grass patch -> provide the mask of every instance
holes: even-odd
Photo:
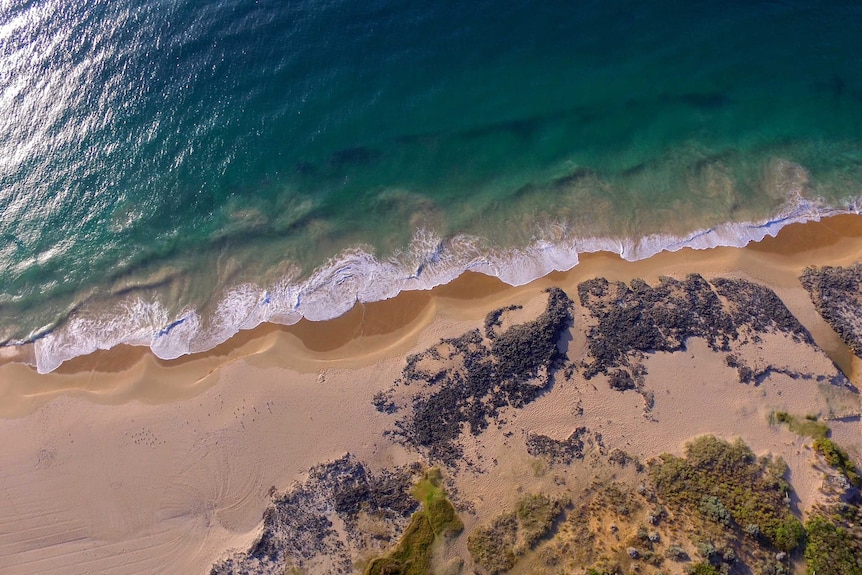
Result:
[[[447,498],[443,488],[439,469],[431,468],[413,488],[412,494],[422,504],[422,508],[412,516],[411,521],[397,545],[388,555],[373,559],[364,571],[364,575],[426,575],[431,572],[431,554],[436,543],[444,538],[461,532],[463,525],[454,508]]]
[[[779,424],[785,424],[790,431],[802,436],[806,436],[816,440],[828,438],[831,432],[830,428],[825,424],[817,420],[817,416],[811,415],[806,415],[803,419],[782,411],[771,412],[769,419],[770,424],[774,425]]]
[[[821,455],[829,465],[844,475],[853,486],[857,487],[862,487],[862,480],[852,461],[846,451],[827,438],[820,438],[815,441],[813,445],[814,450]]]
[[[658,494],[670,503],[684,509],[696,509],[703,519],[744,536],[754,538],[759,544],[781,551],[791,551],[799,545],[804,535],[803,525],[790,512],[787,497],[790,486],[782,479],[787,467],[783,461],[769,458],[756,458],[750,448],[740,440],[732,443],[710,436],[702,436],[686,445],[686,458],[665,454],[651,464],[650,473]]]
[[[523,555],[551,531],[555,521],[563,511],[566,503],[541,494],[526,496],[519,501],[516,510],[497,517],[490,524],[477,528],[468,539],[467,547],[474,561],[493,575],[510,570]]]
[[[413,490],[413,496],[423,504],[423,510],[428,519],[433,532],[437,536],[458,533],[463,530],[463,524],[457,515],[454,508],[448,500],[444,490],[441,485],[442,481],[439,468],[432,468],[426,472],[425,476],[416,485]]]
[[[430,523],[425,513],[420,511],[415,514],[397,546],[389,555],[372,560],[365,572],[368,575],[426,575],[430,573],[431,549],[435,539],[434,533]]]
[[[564,505],[562,501],[553,499],[541,494],[528,495],[519,501],[516,513],[525,547],[532,547],[551,529],[555,520],[563,510]]]
[[[516,551],[518,525],[515,513],[507,513],[496,518],[488,525],[480,527],[469,536],[467,547],[475,563],[481,566],[493,575],[499,574],[509,570],[514,566],[518,558]]]

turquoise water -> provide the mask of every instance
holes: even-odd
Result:
[[[162,358],[204,350],[261,321],[291,322],[337,316],[359,300],[374,300],[448,281],[469,268],[517,283],[577,264],[577,253],[605,248],[633,259],[684,246],[739,245],[775,232],[785,223],[858,208],[862,175],[862,4],[851,2],[659,2],[655,3],[318,1],[67,1],[0,2],[0,340],[10,344],[33,342],[39,370],[48,371],[69,357],[122,342],[151,346]]]

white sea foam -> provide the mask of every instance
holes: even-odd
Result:
[[[572,238],[559,241],[538,240],[527,247],[502,251],[484,248],[481,240],[463,235],[444,240],[428,231],[418,231],[408,250],[382,261],[363,249],[347,250],[320,267],[305,281],[296,281],[296,274],[289,275],[276,284],[265,288],[247,283],[226,291],[212,316],[203,319],[196,310],[188,309],[172,317],[161,302],[146,302],[139,298],[127,300],[95,317],[73,316],[61,327],[34,341],[35,366],[40,373],[51,372],[69,359],[121,344],[148,346],[158,358],[173,359],[183,355],[205,351],[225,341],[238,332],[268,322],[291,325],[303,318],[315,321],[331,319],[346,313],[358,302],[372,302],[391,298],[404,290],[426,290],[451,281],[467,270],[494,276],[511,285],[522,285],[554,271],[565,271],[577,265],[579,254],[605,251],[619,254],[624,260],[633,261],[648,258],[662,251],[677,251],[683,248],[706,249],[721,246],[739,247],[776,235],[781,228],[792,223],[817,221],[826,216],[861,212],[859,199],[849,200],[841,207],[826,206],[821,202],[795,197],[771,218],[759,222],[727,223],[694,232],[684,237],[656,234],[636,239],[595,238]]]

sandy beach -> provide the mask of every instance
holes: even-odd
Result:
[[[862,364],[817,311],[798,279],[806,266],[848,266],[861,260],[862,216],[839,216],[819,222],[786,226],[778,236],[744,248],[686,249],[631,263],[609,253],[584,255],[576,268],[515,288],[487,276],[468,273],[450,284],[425,292],[406,292],[389,301],[359,305],[337,320],[288,326],[264,325],[239,335],[208,353],[161,361],[144,348],[122,346],[70,361],[46,376],[19,362],[26,348],[0,358],[0,432],[5,439],[0,458],[0,570],[4,573],[130,573],[203,574],[230,552],[247,549],[259,535],[271,494],[304,479],[313,466],[350,454],[376,472],[421,460],[422,454],[383,432],[392,429],[396,417],[375,409],[374,398],[400,378],[408,356],[480,327],[491,310],[520,304],[525,318],[535,317],[546,303],[545,289],[556,286],[576,301],[579,283],[595,278],[628,283],[639,277],[654,286],[663,276],[743,279],[770,288],[811,335],[814,344],[794,344],[786,335],[766,336],[739,351],[751,366],[770,364],[774,371],[757,385],[741,385],[733,368],[700,338],[693,338],[682,353],[647,353],[645,387],[655,400],[645,413],[643,393],[613,391],[603,375],[588,381],[579,375],[558,378],[549,389],[522,409],[505,408],[501,420],[465,441],[465,455],[477,464],[452,476],[461,502],[472,511],[462,514],[466,532],[509,505],[524,491],[557,492],[586,485],[598,474],[611,472],[589,461],[536,474],[535,459],[524,449],[524,439],[533,433],[564,440],[579,426],[601,434],[602,447],[593,444],[595,453],[620,449],[644,461],[663,452],[681,453],[685,442],[702,433],[745,440],[755,453],[774,453],[787,462],[799,512],[803,514],[817,501],[823,473],[813,466],[809,439],[769,424],[768,415],[775,410],[829,419],[833,439],[862,462],[862,427],[858,394],[814,382],[815,375],[843,372],[852,386],[862,387]],[[566,353],[573,363],[586,358],[588,315],[577,305]],[[465,550],[460,542],[449,553]]]

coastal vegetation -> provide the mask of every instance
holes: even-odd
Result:
[[[830,428],[817,415],[772,411],[768,422],[810,439],[813,467],[825,473],[818,501],[804,519],[794,507],[787,465],[780,457],[756,455],[741,439],[731,441],[708,435],[691,440],[680,455],[666,453],[646,462],[605,439],[605,430],[582,424],[561,437],[506,426],[518,411],[550,389],[557,374],[579,386],[576,370],[586,379],[600,375],[616,391],[634,390],[647,398],[645,353],[683,351],[688,337],[701,337],[743,383],[760,385],[774,372],[811,382],[837,381],[837,376],[801,373],[754,358],[739,346],[761,343],[768,333],[808,348],[810,337],[771,290],[750,282],[688,276],[684,281],[666,278],[653,287],[638,279],[629,285],[593,279],[578,286],[588,336],[582,361],[569,362],[563,344],[573,321],[574,304],[560,288],[548,289],[545,309],[526,321],[521,306],[506,306],[488,314],[482,327],[439,342],[408,358],[399,378],[372,398],[377,411],[392,418],[388,433],[420,459],[395,474],[374,474],[349,456],[312,470],[306,482],[277,497],[264,519],[264,533],[247,554],[229,559],[217,573],[240,573],[248,565],[263,564],[315,572],[385,575],[530,573],[536,575],[787,575],[805,560],[810,575],[860,575],[858,558],[862,549],[862,514],[859,507],[859,473],[847,452],[832,441]],[[485,515],[474,516],[482,496],[462,498],[458,474],[481,475],[497,467],[499,454],[476,447],[477,435],[499,431],[506,446],[520,451],[532,473],[530,487],[517,487],[518,499]],[[569,472],[574,467],[590,469],[589,485]],[[568,407],[575,417],[583,416],[585,409],[580,397]],[[457,512],[471,514],[463,537],[465,526]]]
[[[862,575],[862,509],[860,505],[858,488],[862,486],[862,478],[846,451],[830,439],[830,428],[810,414],[802,418],[781,411],[770,413],[770,424],[784,424],[793,432],[813,439],[812,448],[835,473],[846,482],[843,486],[839,483],[837,490],[831,487],[826,488],[827,503],[816,506],[805,523],[805,545],[804,556],[808,575]],[[824,478],[824,484],[831,484],[828,471]],[[828,502],[830,496],[838,502]],[[808,280],[813,281],[810,271]]]
[[[757,457],[745,443],[704,436],[690,441],[683,456],[664,454],[642,466],[626,467],[624,478],[597,480],[584,493],[572,494],[572,504],[562,509],[549,530],[525,548],[516,511],[503,514],[470,534],[467,544],[475,563],[491,575],[513,570],[540,574],[563,573],[597,575],[684,573],[695,575],[725,575],[744,572],[766,575],[789,574],[791,557],[800,557],[806,529],[790,507],[790,487],[784,478],[787,468],[780,458]]]
[[[807,572],[811,575],[862,575],[862,522],[862,514],[858,507],[845,506],[831,517],[816,513],[805,523],[807,542],[804,556],[806,562]]]
[[[408,526],[395,548],[386,555],[373,559],[364,570],[364,575],[426,575],[432,572],[431,561],[433,548],[440,542],[463,531],[463,525],[450,501],[446,498],[439,469],[433,468],[428,470],[412,491],[413,496],[421,503],[421,509],[414,513]]]
[[[813,508],[805,524],[806,534],[805,560],[808,575],[862,575],[862,500],[859,489],[862,485],[859,474],[847,452],[828,438],[819,438],[812,444],[815,451],[829,467],[824,474],[824,485],[821,491],[825,499]]]
[[[862,487],[862,478],[846,451],[829,438],[830,432],[829,426],[817,420],[815,415],[806,415],[803,419],[783,411],[774,411],[769,416],[769,423],[773,425],[780,423],[785,424],[791,432],[815,439],[811,446],[823,459],[827,464],[843,476],[852,486],[857,488]]]
[[[830,431],[829,427],[825,424],[819,421],[817,417],[813,415],[806,415],[803,419],[782,411],[771,412],[769,418],[770,424],[783,424],[787,426],[790,431],[802,436],[806,436],[816,440],[825,439],[829,437]]]
[[[782,411],[770,413],[769,419],[771,424],[781,423],[787,425],[788,429],[802,436],[806,436],[814,439],[812,446],[815,452],[819,454],[827,464],[846,478],[851,485],[857,488],[862,487],[862,477],[846,451],[835,443],[829,438],[831,431],[827,425],[819,421],[817,417],[812,415],[806,415],[803,419]]]
[[[856,468],[846,451],[826,437],[816,439],[813,445],[814,450],[823,457],[826,463],[843,475],[853,486],[857,488],[862,487],[862,478]]]
[[[803,524],[792,510],[786,464],[779,457],[757,456],[742,440],[729,441],[712,436],[700,436],[687,443],[682,456],[664,454],[642,465],[619,450],[602,455],[613,474],[597,480],[582,491],[562,489],[555,494],[531,493],[521,496],[511,509],[469,530],[465,545],[473,566],[456,557],[440,572],[437,562],[453,549],[452,544],[465,528],[446,492],[441,469],[412,466],[396,473],[373,474],[348,456],[312,470],[308,481],[277,497],[265,516],[264,533],[247,554],[230,559],[213,569],[213,574],[240,573],[248,566],[279,565],[296,574],[313,567],[312,557],[321,552],[333,559],[348,550],[339,546],[329,518],[333,512],[340,518],[350,542],[360,537],[359,522],[378,517],[385,525],[401,524],[373,546],[358,547],[331,572],[349,572],[365,556],[363,575],[423,575],[441,572],[466,573],[468,568],[487,575],[508,573],[614,575],[641,574],[730,575],[743,572],[758,575],[789,575],[794,560],[804,560],[808,575],[862,575],[862,509],[859,504],[858,474],[848,453],[829,439],[826,425],[778,411],[770,419],[816,437],[813,450],[826,463],[822,496]],[[551,446],[549,463],[566,466],[555,449],[581,447],[580,441],[588,438],[586,430],[578,430],[561,446]],[[541,439],[539,456],[545,457],[547,438]]]
[[[543,494],[528,494],[518,502],[515,510],[496,517],[490,524],[479,527],[469,536],[467,546],[473,561],[492,575],[503,573],[511,569],[522,556],[536,545],[538,541],[549,533],[568,502],[561,499],[555,499]]]
[[[747,536],[761,545],[787,553],[797,548],[803,540],[804,530],[802,524],[790,511],[789,485],[783,478],[786,472],[786,465],[783,460],[766,457],[759,458],[740,440],[729,442],[710,436],[702,436],[687,444],[685,458],[664,454],[650,466],[650,473],[660,497],[675,507],[695,510],[704,519],[734,531],[741,537]]]

